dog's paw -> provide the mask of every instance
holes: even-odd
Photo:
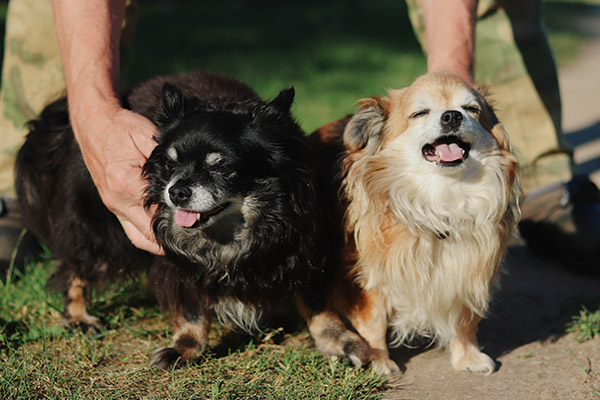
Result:
[[[355,368],[359,368],[368,363],[371,359],[371,349],[368,343],[361,337],[357,334],[347,329],[339,319],[333,318],[325,312],[313,318],[309,325],[309,329],[314,340],[317,348],[321,353],[327,357],[332,356],[349,360]]]
[[[350,331],[346,331],[341,335],[340,340],[343,346],[344,357],[350,361],[353,365],[357,369],[368,363],[370,359],[371,349],[368,343],[358,335]]]
[[[372,360],[371,364],[371,368],[376,374],[381,375],[390,375],[395,374],[400,372],[400,368],[394,361],[389,358],[385,358],[381,357],[382,358],[377,358]]]
[[[79,328],[82,332],[87,333],[95,333],[101,331],[102,325],[97,317],[94,317],[86,312],[79,315],[74,316],[66,314],[62,320],[63,325],[68,328]]]
[[[152,354],[150,361],[150,365],[159,368],[166,370],[173,368],[177,368],[183,366],[186,362],[186,360],[183,360],[180,352],[176,349],[172,347],[166,347],[155,350]]]
[[[468,371],[488,375],[496,371],[496,363],[486,354],[472,347],[471,349],[457,357],[454,353],[451,357],[451,364],[454,369],[458,371]]]

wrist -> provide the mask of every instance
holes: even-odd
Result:
[[[120,101],[114,80],[110,73],[106,72],[104,78],[101,72],[89,71],[76,77],[66,78],[67,96],[70,108],[69,110],[72,115],[84,114],[98,109],[111,108],[120,108]]]
[[[473,69],[473,64],[466,58],[455,57],[457,58],[441,59],[432,58],[428,59],[428,72],[442,72],[446,71],[458,76],[471,86],[474,82]]]
[[[77,138],[80,128],[87,123],[87,121],[99,118],[110,119],[118,110],[122,108],[117,94],[113,88],[105,85],[101,86],[92,81],[90,84],[75,84],[68,86],[67,95],[71,122],[74,128]]]

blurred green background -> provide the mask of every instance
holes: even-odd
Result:
[[[403,1],[235,1],[225,0],[218,2],[139,2],[139,17],[134,46],[127,75],[127,84],[133,84],[153,75],[187,71],[191,69],[201,68],[224,73],[241,79],[257,90],[261,96],[272,98],[282,89],[293,85],[296,90],[295,114],[303,127],[309,132],[324,123],[343,116],[354,109],[356,99],[384,91],[384,87],[402,87],[425,71],[425,61],[408,19]]]
[[[202,69],[228,74],[246,82],[265,98],[272,98],[283,88],[294,86],[296,90],[295,115],[307,133],[321,125],[353,112],[357,99],[375,94],[384,94],[386,88],[399,88],[410,84],[413,79],[426,71],[426,62],[408,19],[405,2],[398,0],[333,0],[325,1],[223,0],[219,1],[151,0],[138,0],[138,18],[134,42],[123,83],[125,89],[153,76]],[[552,46],[560,63],[566,63],[576,57],[578,47],[585,39],[585,34],[576,30],[575,18],[586,11],[587,4],[597,1],[548,0],[544,2]],[[477,59],[485,58],[487,70],[494,71],[494,55],[487,56],[482,48]],[[6,2],[1,2],[0,9],[2,33],[6,11]]]

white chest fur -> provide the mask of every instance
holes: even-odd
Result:
[[[489,301],[491,282],[499,264],[502,244],[496,229],[481,229],[470,235],[464,235],[460,238],[453,238],[451,233],[447,239],[440,239],[431,233],[428,237],[411,236],[399,238],[403,243],[393,243],[382,250],[375,259],[359,261],[373,263],[362,270],[361,283],[366,290],[378,291],[384,300],[389,322],[395,335],[395,343],[400,344],[415,334],[431,336],[443,344],[456,335],[457,322],[465,306],[481,317],[486,313]]]
[[[506,244],[512,217],[508,212],[510,197],[501,168],[482,168],[483,173],[470,179],[457,180],[449,176],[430,174],[413,179],[417,174],[398,176],[380,186],[388,195],[380,196],[367,195],[373,188],[363,191],[355,186],[353,194],[362,193],[366,197],[356,196],[350,206],[347,221],[352,224],[359,255],[357,270],[361,284],[367,291],[377,291],[385,301],[386,312],[398,345],[416,334],[430,336],[445,345],[456,333],[457,322],[465,307],[481,317],[487,312],[492,280],[499,266]],[[379,202],[372,201],[377,198],[386,200]]]

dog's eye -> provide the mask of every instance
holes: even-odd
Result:
[[[222,175],[229,175],[232,171],[232,169],[227,166],[222,164],[220,164],[213,166],[212,169],[215,172]]]
[[[481,110],[480,109],[478,106],[474,105],[466,105],[462,107],[464,110],[470,113],[477,114],[479,114]]]
[[[411,114],[409,118],[412,119],[423,117],[428,115],[430,111],[429,109],[422,109],[424,110],[420,110],[412,114]]]
[[[176,162],[172,161],[168,161],[166,164],[166,167],[169,172],[173,172],[175,169],[177,165]]]

